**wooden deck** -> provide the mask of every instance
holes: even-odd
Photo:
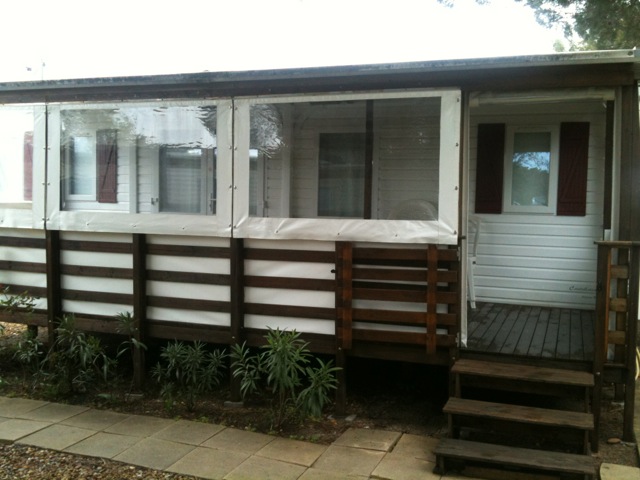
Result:
[[[476,310],[469,309],[467,351],[504,355],[534,357],[551,360],[592,361],[594,357],[594,311],[584,310],[484,303],[478,303]]]

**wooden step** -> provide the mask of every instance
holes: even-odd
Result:
[[[512,380],[579,387],[594,387],[594,379],[593,374],[579,371],[531,366],[527,365],[515,364],[469,359],[459,359],[454,364],[451,370],[452,374],[471,375],[492,378]]]
[[[451,397],[443,409],[446,414],[468,416],[530,424],[553,427],[562,427],[573,428],[586,431],[594,430],[594,422],[593,415],[589,413],[531,407],[497,403]]]
[[[590,456],[519,448],[454,439],[443,439],[435,449],[436,459],[440,474],[446,473],[446,458],[486,463],[498,465],[525,468],[537,470],[588,475],[592,477],[596,475],[596,464]]]

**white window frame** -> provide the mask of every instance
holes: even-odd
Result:
[[[509,213],[542,214],[555,214],[557,206],[557,197],[559,158],[560,126],[559,125],[544,124],[546,125],[508,125],[506,131],[504,169],[503,196],[503,213]],[[539,133],[541,132],[549,132],[551,141],[550,148],[550,160],[549,179],[548,204],[536,206],[532,205],[512,205],[513,170],[514,138],[517,133]]]
[[[233,233],[234,237],[247,238],[382,242],[456,244],[458,240],[460,145],[461,92],[457,89],[436,89],[432,90],[406,90],[402,91],[313,95],[257,97],[234,99],[235,124],[234,133],[234,194]],[[250,105],[307,102],[365,100],[376,100],[400,98],[418,98],[423,97],[441,97],[438,211],[438,219],[431,221],[412,221],[402,220],[322,218],[257,218],[249,216],[249,177]],[[288,189],[281,194],[288,197]]]
[[[169,213],[136,213],[136,202],[132,205],[129,213],[109,211],[66,211],[61,209],[62,187],[62,170],[60,142],[61,110],[76,109],[105,109],[122,107],[125,102],[112,102],[85,104],[53,104],[49,106],[49,119],[48,132],[49,158],[47,164],[47,182],[49,186],[46,195],[46,228],[58,230],[101,232],[164,234],[231,237],[231,227],[232,141],[232,102],[228,99],[210,99],[212,100],[127,102],[127,106],[136,107],[185,106],[212,105],[217,106],[217,206],[216,215]],[[135,184],[130,186],[133,192],[137,192],[137,174]],[[137,173],[136,166],[130,166],[130,172]]]

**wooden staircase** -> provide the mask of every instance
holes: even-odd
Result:
[[[492,357],[487,359],[463,358],[457,360],[450,371],[453,379],[452,395],[443,410],[449,416],[449,438],[444,439],[436,449],[437,473],[443,474],[455,467],[498,468],[509,472],[508,478],[531,478],[526,475],[551,473],[561,478],[575,476],[586,478],[596,478],[597,473],[594,461],[590,454],[590,442],[597,447],[597,440],[593,434],[595,427],[594,416],[590,410],[592,393],[595,385],[593,373],[518,363],[507,363]]]

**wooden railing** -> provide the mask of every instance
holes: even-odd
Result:
[[[635,392],[637,335],[640,247],[640,242],[623,241],[597,242],[598,250],[595,349],[594,371],[596,375],[596,387],[594,395],[594,410],[597,426],[600,407],[603,383],[614,383],[616,390],[616,396],[624,398],[624,411],[623,440],[634,441],[633,424]]]

